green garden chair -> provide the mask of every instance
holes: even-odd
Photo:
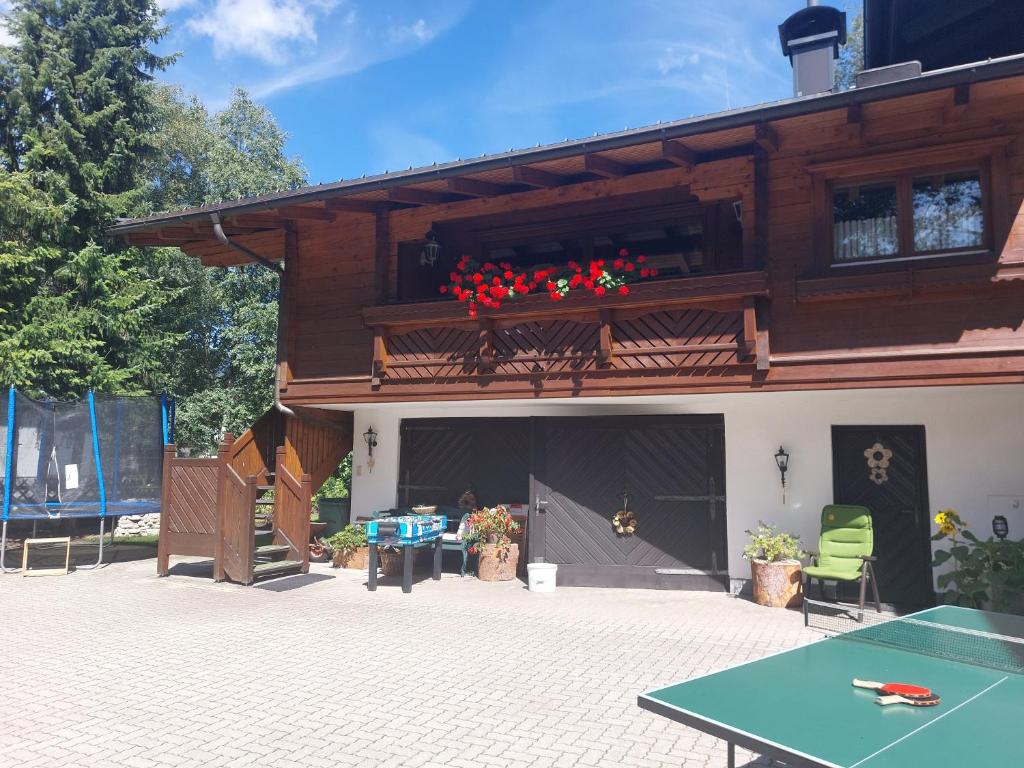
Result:
[[[867,583],[870,582],[877,611],[881,612],[880,601],[873,566],[876,559],[873,555],[873,529],[871,512],[867,507],[850,505],[826,505],[822,512],[818,553],[811,553],[812,565],[803,569],[807,594],[812,580],[817,580],[823,595],[825,581],[860,582],[859,611],[859,621],[863,616]]]
[[[456,531],[442,533],[441,550],[457,551],[461,553],[462,561],[460,572],[461,576],[466,577],[469,554],[469,548],[471,544],[468,534],[468,526],[469,512],[463,512]],[[450,525],[453,521],[453,517],[449,516]],[[455,510],[456,513],[462,510]]]

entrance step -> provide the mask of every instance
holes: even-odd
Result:
[[[253,578],[259,578],[267,576],[282,575],[301,571],[302,565],[301,561],[285,560],[257,563],[253,569]]]
[[[269,544],[257,547],[254,551],[254,556],[257,558],[263,558],[270,557],[281,554],[287,554],[292,549],[287,545],[280,545]]]

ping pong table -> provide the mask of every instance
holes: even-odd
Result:
[[[855,628],[799,647],[638,696],[638,706],[728,741],[728,768],[734,768],[736,745],[798,768],[874,768],[1010,766],[1024,764],[1024,750],[1017,728],[1024,726],[1024,618],[950,606],[941,606],[902,617],[861,624],[851,623]],[[876,705],[874,692],[851,686],[854,678],[926,686],[942,697],[938,706]]]

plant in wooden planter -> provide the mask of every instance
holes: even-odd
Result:
[[[511,540],[511,536],[519,531],[520,525],[515,522],[506,508],[500,505],[492,508],[484,508],[474,511],[467,520],[467,537],[471,543],[469,551],[478,555],[477,575],[482,581],[505,581],[515,579],[518,560],[518,544]]]
[[[1001,529],[995,520],[992,528],[999,538],[981,539],[973,533],[955,510],[946,508],[935,515],[938,532],[932,537],[933,541],[949,540],[950,549],[936,549],[932,563],[933,567],[945,566],[950,569],[937,576],[937,583],[944,602],[965,607],[986,609],[1004,613],[1024,615],[1024,540],[1017,541],[1007,538],[1009,531],[1004,517]]]
[[[744,550],[744,558],[751,561],[752,584],[755,603],[771,607],[793,607],[802,603],[800,558],[806,556],[800,547],[799,537],[779,531],[775,527],[760,520],[757,530],[746,530],[750,539]]]
[[[364,529],[360,526],[350,523],[344,528],[325,540],[334,552],[332,563],[333,567],[357,569],[366,569],[368,565],[369,550]]]
[[[504,301],[511,301],[535,293],[545,292],[553,301],[560,301],[571,293],[589,293],[599,297],[611,294],[627,295],[631,292],[628,284],[636,280],[658,277],[658,268],[646,266],[646,256],[640,255],[632,259],[627,249],[622,248],[615,259],[595,259],[584,265],[571,260],[564,266],[537,266],[517,272],[510,263],[485,262],[482,266],[468,256],[463,256],[449,276],[450,283],[439,288],[442,294],[450,294],[459,301],[465,303],[470,317],[476,316],[479,306],[498,310]]]

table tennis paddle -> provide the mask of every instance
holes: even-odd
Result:
[[[883,706],[894,704],[903,704],[918,707],[928,707],[937,705],[941,702],[941,698],[937,695],[933,694],[926,697],[909,698],[899,695],[895,695],[877,696],[876,703]]]
[[[922,686],[900,683],[883,683],[854,679],[851,684],[856,687],[869,689],[873,690],[882,695],[896,695],[912,699],[927,698],[933,696],[933,690]]]

